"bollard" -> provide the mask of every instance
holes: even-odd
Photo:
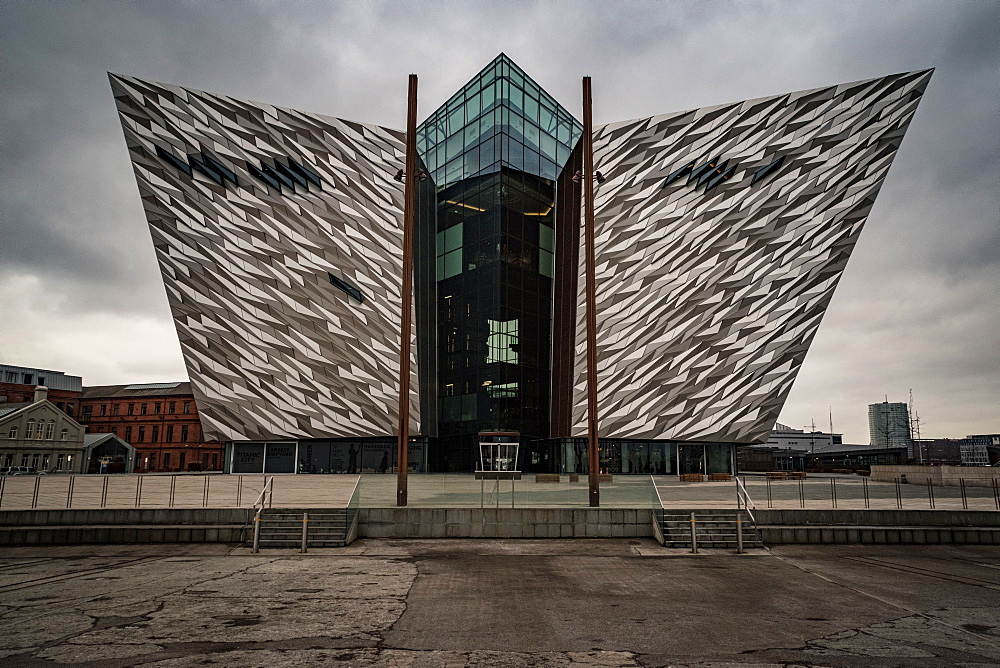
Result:
[[[308,513],[303,513],[302,524],[301,547],[301,553],[307,553],[308,528]]]
[[[966,487],[964,478],[960,478],[961,497],[962,499],[963,509],[968,510],[968,501],[966,493]]]
[[[31,509],[36,509],[39,495],[40,482],[41,478],[39,475],[35,480]]]
[[[696,522],[695,515],[692,511],[690,518],[690,530],[692,550],[692,554],[698,554],[697,542],[696,533]]]
[[[738,554],[743,554],[744,552],[743,538],[742,527],[742,519],[740,515],[737,515],[736,523],[737,551]]]
[[[935,507],[935,502],[934,497],[932,480],[931,478],[927,478],[928,497],[929,501],[929,507],[933,510]]]
[[[253,539],[253,543],[252,552],[256,554],[259,552],[260,533],[260,527],[261,519],[258,515],[254,517]]]

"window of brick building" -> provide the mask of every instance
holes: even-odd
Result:
[[[181,452],[179,455],[179,467],[182,471],[185,467],[186,459],[186,452]]]
[[[151,442],[156,443],[159,439],[159,426],[153,425],[151,433]]]
[[[81,422],[87,422],[90,420],[92,413],[92,405],[85,405],[82,409]]]
[[[119,405],[118,403],[114,403],[113,405],[112,403],[112,415],[118,415],[119,413]]]
[[[139,426],[138,429],[138,438],[136,442],[141,443],[145,441],[145,426]]]
[[[188,439],[188,435],[189,429],[188,425],[182,425],[181,430],[181,441],[185,443]]]
[[[160,414],[161,410],[161,403],[159,402],[155,402],[154,405],[154,413],[156,414]]]
[[[149,453],[148,460],[148,469],[156,469],[156,453]]]
[[[135,410],[135,404],[133,403],[129,403],[128,405],[128,409],[127,414],[129,415],[133,415]]]
[[[218,455],[219,454],[215,453],[212,456],[212,469],[218,469]]]
[[[166,470],[170,468],[171,457],[171,453],[168,452],[163,454],[163,466]]]
[[[173,429],[174,429],[173,425],[168,425],[166,428],[166,439],[165,437],[166,442],[173,442]]]
[[[101,416],[105,416],[106,414],[107,409],[107,405],[105,404],[101,404],[99,409],[99,413]]]
[[[147,405],[146,403],[142,403],[140,407],[140,414],[142,415],[146,415],[147,413]]]
[[[72,404],[67,403],[66,408],[65,406],[65,411],[68,416],[73,416],[74,412],[74,405]]]
[[[186,400],[183,404],[183,413],[188,414],[191,412],[191,402],[187,401]]]
[[[132,443],[132,428],[131,426],[127,426],[126,428],[125,426],[125,438],[126,442]]]
[[[168,411],[171,415],[175,413],[176,403],[174,402],[169,402],[168,405]]]

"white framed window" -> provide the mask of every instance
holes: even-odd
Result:
[[[8,439],[17,439],[18,433],[18,425],[12,425],[8,432]]]
[[[45,421],[41,419],[37,421],[35,428],[35,432],[34,439],[36,440],[40,440],[43,438],[43,434],[45,425]]]
[[[49,420],[46,425],[45,432],[45,440],[53,440],[54,438],[55,420]]]
[[[25,439],[32,439],[35,423],[34,419],[29,419],[26,423]]]
[[[68,429],[64,428],[61,430],[60,437],[60,441],[64,441],[68,440]]]

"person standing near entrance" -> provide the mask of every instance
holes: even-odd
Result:
[[[347,474],[353,474],[357,473],[357,460],[358,450],[356,446],[352,444],[349,448],[348,453],[349,457]]]

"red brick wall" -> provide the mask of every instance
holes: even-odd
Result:
[[[80,419],[90,433],[114,433],[136,448],[136,471],[157,472],[190,470],[189,464],[200,465],[203,470],[222,470],[224,445],[217,441],[203,441],[195,400],[192,395],[172,395],[81,399]]]
[[[79,414],[81,393],[68,390],[48,389],[47,399],[72,417],[77,418]],[[9,403],[34,402],[35,386],[31,385],[0,382],[0,396],[6,396]]]

